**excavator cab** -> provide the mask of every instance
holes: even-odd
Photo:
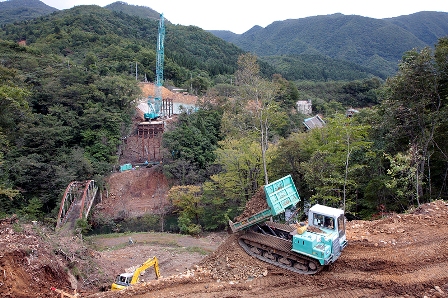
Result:
[[[121,289],[126,287],[130,285],[133,275],[133,273],[122,273],[116,277],[116,280],[114,284],[112,284],[112,290]]]

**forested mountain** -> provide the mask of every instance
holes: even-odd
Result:
[[[384,79],[396,72],[398,62],[405,51],[414,48],[432,47],[439,38],[448,35],[448,12],[420,12],[415,14],[385,19],[376,19],[352,15],[336,14],[278,21],[264,28],[257,26],[242,34],[235,34],[229,31],[209,31],[220,38],[234,44],[243,50],[255,53],[265,62],[262,67],[266,75],[279,71],[286,78],[293,81],[306,80],[320,81],[365,79],[376,76]],[[0,3],[0,24],[16,22],[46,15],[56,10],[37,0],[10,0]],[[118,1],[104,7],[114,12],[147,19],[158,19],[159,13],[148,7],[131,5]],[[27,40],[32,40],[32,36],[27,36]],[[165,16],[168,24],[169,16]]]
[[[49,6],[38,0],[7,0],[0,3],[0,25],[8,23],[18,22],[35,18],[46,15],[58,10],[58,9]],[[118,1],[104,7],[112,11],[121,12],[131,15],[143,18],[149,18],[158,19],[160,14],[160,13],[148,7],[144,6],[130,5],[124,2]]]
[[[26,40],[27,44],[39,49],[44,53],[59,55],[74,64],[80,65],[93,63],[100,73],[131,73],[135,71],[135,63],[137,63],[141,81],[146,76],[148,80],[153,80],[155,67],[155,53],[158,21],[153,19],[144,19],[121,12],[117,12],[97,6],[77,6],[71,9],[62,11],[26,22],[15,24],[5,24],[0,31],[0,39],[13,41]],[[212,77],[218,75],[234,74],[237,58],[243,51],[232,44],[228,43],[197,27],[166,24],[165,51],[165,79],[173,81],[178,87],[185,84],[189,86],[197,84],[193,80],[200,81],[197,90],[206,89]]]
[[[244,50],[250,51],[262,57],[273,56],[289,56],[293,59],[300,55],[300,60],[313,61],[308,59],[309,55],[320,56],[355,63],[376,75],[380,74],[383,78],[392,74],[396,71],[397,63],[405,52],[413,48],[421,49],[426,46],[433,47],[438,38],[448,35],[448,13],[442,12],[421,12],[410,15],[387,19],[376,19],[354,15],[335,14],[274,22],[265,28],[257,26],[242,34],[234,34],[228,31],[209,31],[217,36],[233,43]],[[288,79],[302,79],[302,77],[298,74]]]
[[[57,10],[58,9],[49,6],[42,2],[38,0],[8,0],[6,1],[0,2],[0,25],[8,23],[23,21],[33,19],[37,17],[49,14]]]
[[[397,25],[410,32],[419,39],[425,43],[429,46],[433,47],[437,42],[439,38],[448,35],[448,13],[444,12],[433,12],[426,11],[422,12],[416,13],[409,15],[402,16],[386,19],[383,20],[389,21],[396,25]]]

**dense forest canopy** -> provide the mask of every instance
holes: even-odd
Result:
[[[190,233],[225,228],[228,219],[236,216],[261,185],[291,173],[302,198],[301,205],[317,202],[344,209],[356,217],[373,218],[380,207],[382,211],[401,212],[427,201],[447,197],[448,160],[447,155],[448,38],[439,39],[435,48],[405,49],[394,76],[374,75],[365,68],[327,58],[314,53],[292,59],[286,56],[258,58],[197,27],[167,24],[165,46],[165,86],[182,87],[200,96],[199,110],[194,113],[182,113],[163,138],[164,172],[178,185],[169,192],[181,232]],[[70,181],[95,178],[101,188],[105,176],[118,165],[117,151],[123,137],[129,134],[136,101],[141,95],[137,82],[154,79],[157,20],[139,17],[95,6],[78,6],[28,21],[3,25],[0,32],[0,201],[3,207],[0,216],[17,213],[26,219],[55,219],[61,193]],[[299,99],[313,103],[313,114],[319,113],[325,121],[324,127],[307,131],[302,121],[309,116],[297,112],[296,103]],[[358,109],[350,118],[345,113],[349,107]]]
[[[113,11],[121,12],[125,13],[129,15],[136,16],[143,18],[149,18],[158,19],[160,14],[160,13],[148,7],[144,6],[129,5],[126,3],[121,1],[117,1],[106,6],[104,7],[106,8]],[[167,22],[169,22],[168,19]]]
[[[117,74],[102,77],[94,70],[87,71],[84,67],[70,66],[60,57],[42,54],[40,50],[18,46],[16,43],[1,41],[0,46],[3,59],[2,71],[8,74],[12,78],[1,83],[5,91],[2,95],[2,104],[6,99],[6,107],[2,111],[2,123],[1,131],[5,144],[2,148],[3,161],[2,176],[5,185],[14,185],[16,189],[20,189],[22,200],[1,200],[6,213],[17,205],[22,205],[34,199],[39,199],[46,206],[45,213],[51,213],[60,192],[71,180],[93,178],[102,181],[98,176],[110,172],[110,165],[116,162],[116,150],[134,112],[134,102],[140,91],[134,80],[129,77]]]
[[[22,23],[4,25],[0,33],[0,38],[12,41],[24,40],[29,45],[41,50],[45,54],[63,55],[68,63],[79,65],[95,65],[96,70],[102,75],[114,73],[131,74],[135,72],[135,64],[138,64],[139,80],[153,80],[155,65],[155,48],[157,37],[158,19],[144,19],[121,12],[117,12],[96,6],[76,6],[76,7]],[[174,26],[166,23],[165,58],[165,81],[171,81],[177,86],[189,88],[192,80],[198,80],[198,76],[204,79],[204,84],[211,84],[215,76],[219,75],[230,76],[235,71],[237,56],[243,52],[236,47],[196,27]]]

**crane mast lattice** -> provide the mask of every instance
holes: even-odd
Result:
[[[163,75],[164,59],[164,44],[165,32],[164,17],[161,13],[159,21],[158,34],[156,54],[156,72],[155,91],[154,102],[152,102],[150,98],[148,101],[149,112],[144,114],[145,120],[153,120],[158,118],[161,116],[162,96]]]

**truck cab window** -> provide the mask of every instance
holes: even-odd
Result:
[[[313,225],[316,226],[323,226],[324,224],[324,216],[320,214],[314,214]]]
[[[325,220],[324,227],[328,229],[334,229],[334,219],[331,217],[329,217],[325,216]]]

